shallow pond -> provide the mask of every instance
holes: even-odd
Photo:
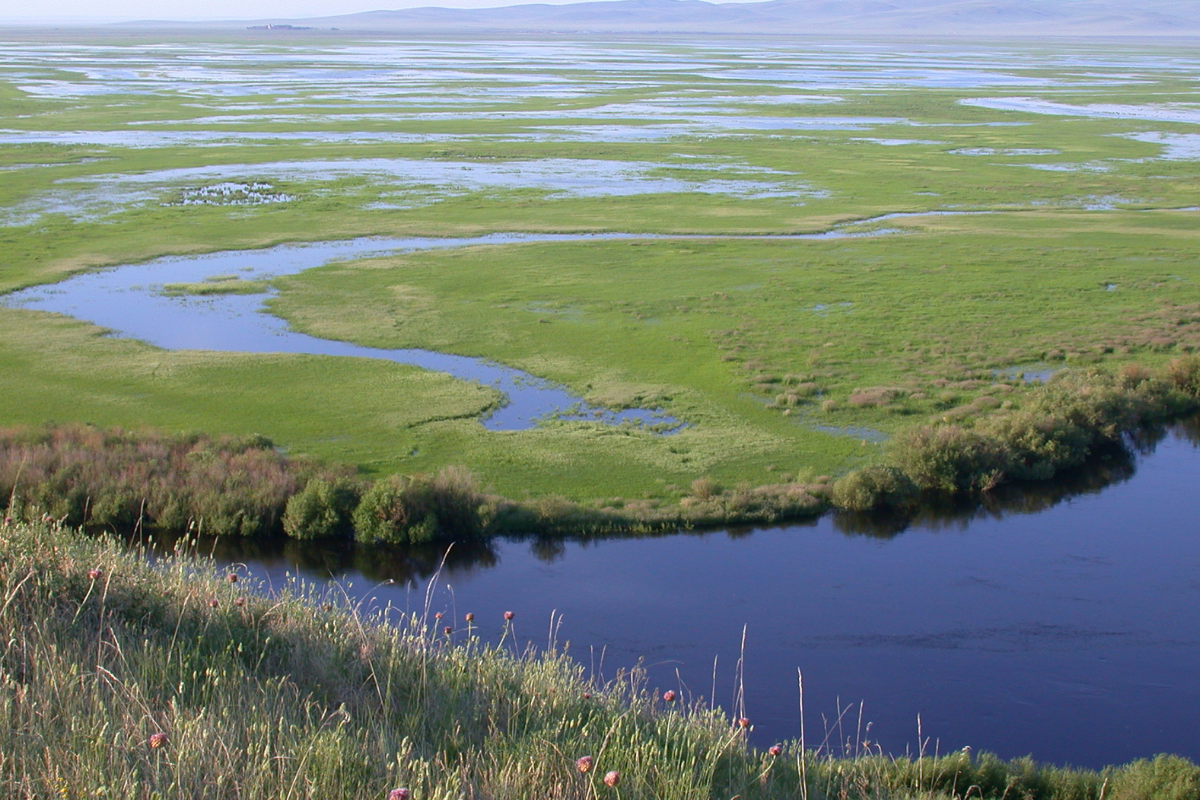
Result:
[[[609,675],[644,658],[654,686],[679,687],[731,708],[744,625],[746,710],[759,745],[799,734],[796,669],[803,669],[808,742],[819,744],[829,726],[833,742],[862,737],[894,753],[916,747],[918,716],[930,749],[972,748],[1092,767],[1168,751],[1200,758],[1195,721],[1200,712],[1200,616],[1194,612],[1200,596],[1200,492],[1200,426],[1194,422],[1141,442],[1142,455],[1115,453],[1053,486],[1009,491],[981,507],[931,512],[916,520],[868,520],[834,516],[786,527],[590,541],[512,540],[453,548],[434,584],[432,611],[444,610],[461,628],[463,612],[474,612],[483,636],[495,639],[505,610],[513,610],[519,640],[546,644],[552,614],[561,616],[559,638],[583,664]],[[442,552],[436,548],[369,550],[302,542],[202,542],[223,563],[238,563],[279,587],[292,576],[338,579],[352,597],[420,610]],[[839,708],[852,710],[835,726]]]

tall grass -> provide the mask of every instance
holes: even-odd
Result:
[[[1077,800],[1197,797],[1200,769],[1183,759],[1166,756],[1100,772],[1060,769],[963,753],[895,759],[868,750],[831,753],[784,742],[774,754],[748,747],[745,730],[717,711],[695,702],[668,703],[647,690],[639,672],[627,673],[604,685],[585,679],[582,668],[560,649],[521,650],[512,621],[457,621],[445,633],[442,621],[349,605],[340,594],[296,587],[270,597],[243,575],[235,582],[206,562],[180,555],[153,563],[111,541],[87,538],[55,525],[0,524],[0,785],[4,797],[39,798],[384,798],[393,788],[409,788],[412,798],[662,798],[1047,798]],[[477,626],[504,627],[497,646],[481,644]],[[591,755],[593,768],[582,774],[575,763]],[[614,787],[602,778],[617,771]]]
[[[1007,481],[1044,481],[1083,463],[1100,449],[1112,446],[1150,422],[1195,410],[1200,403],[1200,358],[1193,356],[1173,360],[1159,373],[1131,364],[1113,374],[1096,370],[1063,372],[1038,390],[1029,393],[1021,408],[999,409],[973,423],[946,420],[912,428],[889,443],[886,464],[851,473],[835,483],[831,494],[834,504],[853,511],[910,506],[918,493],[943,497],[987,492]]]
[[[655,531],[733,523],[766,522],[817,514],[825,509],[823,485],[788,483],[762,486],[712,487],[683,497],[681,502],[635,501],[599,508],[552,496],[517,502],[483,491],[468,471],[449,466],[433,474],[395,475],[372,481],[356,476],[352,467],[285,456],[263,438],[214,438],[201,434],[171,436],[151,431],[137,432],[73,425],[0,430],[0,506],[10,518],[31,521],[47,518],[71,525],[119,530],[137,527],[167,531],[249,536],[284,533],[298,539],[355,538],[362,542],[417,543],[447,539],[465,540],[503,534],[588,534]]]
[[[173,436],[78,425],[48,426],[38,429],[0,429],[0,498],[8,516],[29,519],[46,516],[71,524],[123,528],[139,525],[182,530],[192,526],[213,534],[254,535],[276,530],[288,499],[319,468],[304,459],[286,459],[263,437],[213,438],[201,434]]]

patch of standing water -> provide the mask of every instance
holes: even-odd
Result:
[[[1058,370],[1045,364],[1037,364],[1019,365],[1003,369],[993,370],[993,375],[1000,378],[1013,379],[1019,379],[1027,383],[1046,383]]]
[[[198,183],[220,182],[218,186],[265,185],[272,181],[334,181],[346,178],[365,178],[378,187],[408,190],[402,208],[431,204],[472,192],[534,190],[545,192],[547,199],[681,193],[725,195],[747,199],[822,197],[827,193],[809,186],[793,173],[759,167],[722,162],[692,162],[681,164],[593,159],[541,159],[484,163],[440,160],[367,158],[359,159],[273,162],[257,164],[231,164],[161,170],[127,174],[103,174],[55,181],[57,187],[0,213],[0,224],[23,225],[45,213],[63,213],[77,220],[95,219],[151,202],[167,191],[184,192],[184,205],[213,204],[217,196],[191,195]],[[288,201],[296,198],[278,193],[268,200],[261,194],[242,197],[243,205]],[[384,203],[374,203],[373,208],[394,207]]]
[[[963,105],[1005,111],[1016,111],[1039,114],[1117,119],[1132,119],[1165,122],[1200,123],[1200,109],[1193,105],[1174,104],[1152,105],[1098,104],[1078,105],[1064,103],[1033,97],[1007,97],[1003,98],[970,98],[957,101]]]
[[[885,442],[889,439],[888,434],[871,428],[859,426],[848,426],[844,427],[828,425],[808,425],[809,429],[834,436],[847,437],[878,444]]]
[[[1162,145],[1164,149],[1157,158],[1165,160],[1200,160],[1200,134],[1189,134],[1156,132],[1121,133],[1122,137],[1146,143]]]

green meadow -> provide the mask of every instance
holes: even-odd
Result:
[[[497,232],[622,232],[647,238],[474,247],[335,263],[265,284],[236,279],[165,285],[164,294],[194,297],[267,291],[268,309],[304,333],[381,348],[416,347],[495,360],[557,382],[594,405],[661,408],[687,425],[677,434],[553,418],[525,431],[488,431],[478,419],[504,399],[488,388],[392,363],[330,357],[161,350],[65,317],[0,307],[1,425],[67,422],[267,436],[292,453],[349,463],[374,476],[466,466],[488,490],[510,497],[678,499],[700,477],[726,485],[813,481],[877,461],[888,438],[922,423],[974,421],[1019,410],[1033,385],[1021,376],[1138,362],[1152,367],[1200,347],[1200,154],[1194,56],[1184,51],[1086,48],[1000,50],[909,46],[887,56],[800,43],[732,51],[704,44],[574,44],[575,56],[553,56],[534,42],[472,51],[472,44],[168,39],[158,51],[139,39],[74,42],[76,68],[9,32],[10,66],[0,70],[0,292],[59,280],[82,271],[165,256],[371,236],[466,236]],[[1015,98],[1154,111],[1108,117],[1037,113],[962,104],[965,98]],[[255,91],[229,90],[239,82],[184,70],[204,51]],[[879,78],[898,63],[948,80]],[[824,71],[819,79],[776,75],[780,63]],[[377,79],[409,58],[417,78]],[[272,79],[302,66],[318,74],[306,83]],[[769,238],[831,231],[847,235],[820,239]],[[321,69],[342,69],[322,86]]]

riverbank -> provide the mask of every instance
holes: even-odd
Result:
[[[5,585],[0,631],[11,644],[4,658],[0,777],[11,796],[148,797],[185,791],[203,797],[385,798],[393,789],[408,788],[411,798],[641,797],[906,797],[1152,798],[1191,798],[1200,790],[1200,767],[1170,755],[1097,771],[1064,769],[965,753],[911,760],[869,753],[843,759],[787,742],[763,752],[747,745],[745,729],[726,715],[680,696],[668,700],[647,688],[635,672],[603,686],[585,679],[583,669],[562,651],[524,651],[513,620],[451,619],[418,614],[384,624],[384,619],[327,591],[278,592],[269,597],[245,575],[180,555],[151,562],[111,540],[87,538],[59,526],[0,524],[0,580]],[[497,646],[480,644],[480,626],[504,630]]]
[[[285,456],[263,437],[175,436],[70,425],[0,431],[0,497],[8,517],[103,529],[152,528],[165,531],[250,536],[283,533],[298,539],[354,538],[365,543],[417,544],[430,541],[479,539],[502,535],[563,535],[639,533],[812,518],[833,508],[856,512],[884,512],[903,518],[922,506],[984,494],[1009,481],[1049,481],[1149,424],[1194,411],[1200,404],[1200,356],[1175,359],[1156,372],[1131,363],[1113,373],[1097,370],[1063,372],[1043,385],[973,421],[951,420],[910,428],[887,445],[883,459],[833,481],[825,476],[812,481],[726,487],[709,478],[697,478],[681,498],[612,498],[587,504],[552,495],[516,501],[493,493],[462,468],[445,468],[434,474],[394,475],[371,481],[356,475],[354,467]]]

